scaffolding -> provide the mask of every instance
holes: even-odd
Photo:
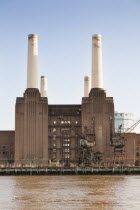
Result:
[[[84,125],[84,134],[82,131],[78,130],[74,124],[69,127],[75,132],[75,134],[79,136],[80,140],[80,144],[79,161],[79,165],[86,166],[92,166],[93,164],[94,163],[101,158],[97,157],[100,155],[94,152],[95,140],[95,121],[93,117],[92,121],[92,125],[91,125],[89,130],[88,127]],[[62,117],[64,116],[61,116],[57,118],[61,121],[61,120],[65,121],[66,120]]]
[[[124,165],[124,160],[126,148],[127,142],[127,137],[125,135],[126,133],[130,133],[137,127],[140,122],[140,120],[139,120],[130,127],[131,128],[126,129],[126,131],[122,133],[121,131],[122,129],[123,124],[118,127],[118,131],[113,135],[112,128],[112,119],[111,121],[111,127],[110,125],[111,131],[111,145],[113,148],[113,155],[114,159],[113,161],[115,164]]]

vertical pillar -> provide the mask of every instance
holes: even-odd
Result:
[[[38,88],[38,38],[37,34],[32,34],[28,35],[28,56],[27,73],[27,88]]]
[[[84,97],[88,97],[89,95],[89,94],[91,87],[91,80],[90,76],[85,76],[84,79]]]
[[[91,88],[103,88],[103,82],[102,65],[102,48],[101,39],[101,35],[97,34],[96,34],[92,36],[92,69],[91,84]]]
[[[47,77],[45,76],[41,76],[40,90],[41,96],[42,97],[47,97]]]

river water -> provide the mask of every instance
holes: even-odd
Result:
[[[117,210],[140,209],[140,176],[80,176],[78,175],[74,176],[70,176],[65,176],[0,176],[0,209],[13,210],[28,210],[32,209],[41,210],[50,210],[57,209],[63,210],[75,209],[73,210],[81,209],[110,210]]]

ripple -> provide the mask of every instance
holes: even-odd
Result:
[[[4,209],[9,210],[14,209],[28,210],[37,209],[41,210],[48,209],[46,210],[61,209],[93,209],[100,210],[104,209],[111,210],[136,209],[140,209],[140,202],[139,198],[140,188],[140,176],[13,176],[0,177],[0,209]]]

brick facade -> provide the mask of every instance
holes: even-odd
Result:
[[[30,88],[26,90],[23,98],[17,98],[16,104],[15,117],[15,161],[16,165],[36,164],[37,165],[47,164],[48,162],[48,103],[47,98],[43,98],[41,97],[38,89]]]
[[[48,105],[48,101],[46,97],[41,97],[38,89],[28,88],[25,92],[23,97],[18,97],[16,101],[15,120],[15,131],[0,131],[0,164],[9,165],[15,161],[15,165],[19,166],[32,165],[47,165],[48,163],[65,163],[68,161],[73,164],[77,164],[79,160],[79,155],[81,150],[80,145],[80,137],[78,136],[76,131],[83,133],[87,132],[87,134],[91,135],[95,143],[94,151],[103,153],[103,162],[109,163],[113,161],[113,151],[110,145],[111,132],[114,133],[114,103],[112,97],[107,97],[105,91],[102,89],[91,89],[89,97],[82,97],[82,104],[74,105]],[[140,134],[130,133],[125,134],[127,141],[125,149],[125,163],[128,165],[140,164]],[[76,132],[72,129],[75,128]]]

